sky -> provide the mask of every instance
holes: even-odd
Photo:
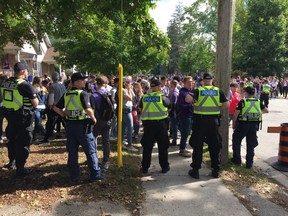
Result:
[[[172,14],[175,12],[176,6],[179,2],[182,2],[182,5],[185,6],[189,6],[195,1],[193,0],[161,0],[157,2],[157,8],[153,10],[150,10],[150,14],[154,19],[156,23],[161,30],[166,33],[168,24],[172,17]]]

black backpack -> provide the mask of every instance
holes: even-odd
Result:
[[[102,98],[100,108],[98,111],[100,118],[101,119],[106,121],[110,120],[114,117],[115,113],[115,110],[112,102],[111,95],[106,94],[102,94],[98,92],[96,93],[100,95],[101,95]]]

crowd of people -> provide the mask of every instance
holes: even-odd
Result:
[[[253,165],[254,148],[258,145],[256,134],[262,119],[262,113],[268,113],[269,97],[282,96],[287,99],[288,85],[288,78],[279,79],[272,77],[247,77],[243,78],[239,76],[231,78],[230,89],[230,94],[226,96],[218,87],[214,86],[214,77],[209,73],[205,73],[201,76],[182,76],[178,75],[170,76],[126,76],[123,81],[114,76],[96,76],[92,74],[88,76],[82,73],[74,73],[65,80],[57,71],[50,76],[34,77],[32,83],[27,81],[27,68],[24,63],[19,62],[14,65],[14,76],[8,79],[4,76],[0,76],[1,88],[1,124],[6,117],[8,124],[5,130],[7,140],[9,162],[3,166],[7,169],[16,169],[18,176],[25,176],[33,172],[23,167],[29,154],[30,143],[46,143],[54,136],[61,136],[61,128],[65,129],[67,139],[68,165],[70,175],[72,182],[78,182],[80,178],[80,172],[78,162],[78,149],[81,144],[86,155],[90,172],[90,181],[96,181],[103,178],[101,169],[109,170],[110,142],[117,140],[117,120],[119,95],[118,88],[122,86],[123,99],[122,148],[127,151],[138,152],[133,143],[133,139],[138,141],[140,128],[143,127],[143,135],[140,142],[143,148],[141,166],[141,172],[145,174],[149,172],[152,150],[157,142],[161,172],[166,174],[170,169],[168,158],[168,147],[179,145],[179,157],[192,157],[191,170],[187,173],[192,177],[198,179],[202,161],[203,147],[204,142],[207,143],[211,158],[212,176],[218,179],[220,168],[219,156],[222,146],[222,140],[218,130],[220,122],[221,106],[229,111],[229,122],[232,121],[233,135],[233,157],[230,161],[238,165],[242,164],[240,152],[241,142],[246,135],[247,141],[246,167],[250,169]],[[101,162],[98,161],[97,153],[97,139],[100,135],[102,137],[103,157]],[[187,149],[188,144],[192,147],[193,153]],[[47,119],[46,124],[41,121],[45,118]]]

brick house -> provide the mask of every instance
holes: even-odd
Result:
[[[9,41],[2,50],[4,50],[4,54],[0,61],[1,64],[0,73],[4,73],[11,77],[13,70],[13,66],[17,61],[25,62],[28,66],[28,71],[30,75],[37,76],[41,76],[45,74],[51,75],[55,69],[56,60],[53,58],[59,56],[59,53],[54,51],[54,49],[51,44],[51,43],[47,34],[44,35],[43,41],[31,44],[26,43],[21,47],[17,46]]]

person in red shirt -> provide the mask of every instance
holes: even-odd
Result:
[[[232,119],[233,119],[233,115],[236,108],[238,104],[242,98],[241,94],[237,92],[238,86],[238,84],[236,83],[231,83],[230,86],[230,100],[229,117],[229,124]]]

